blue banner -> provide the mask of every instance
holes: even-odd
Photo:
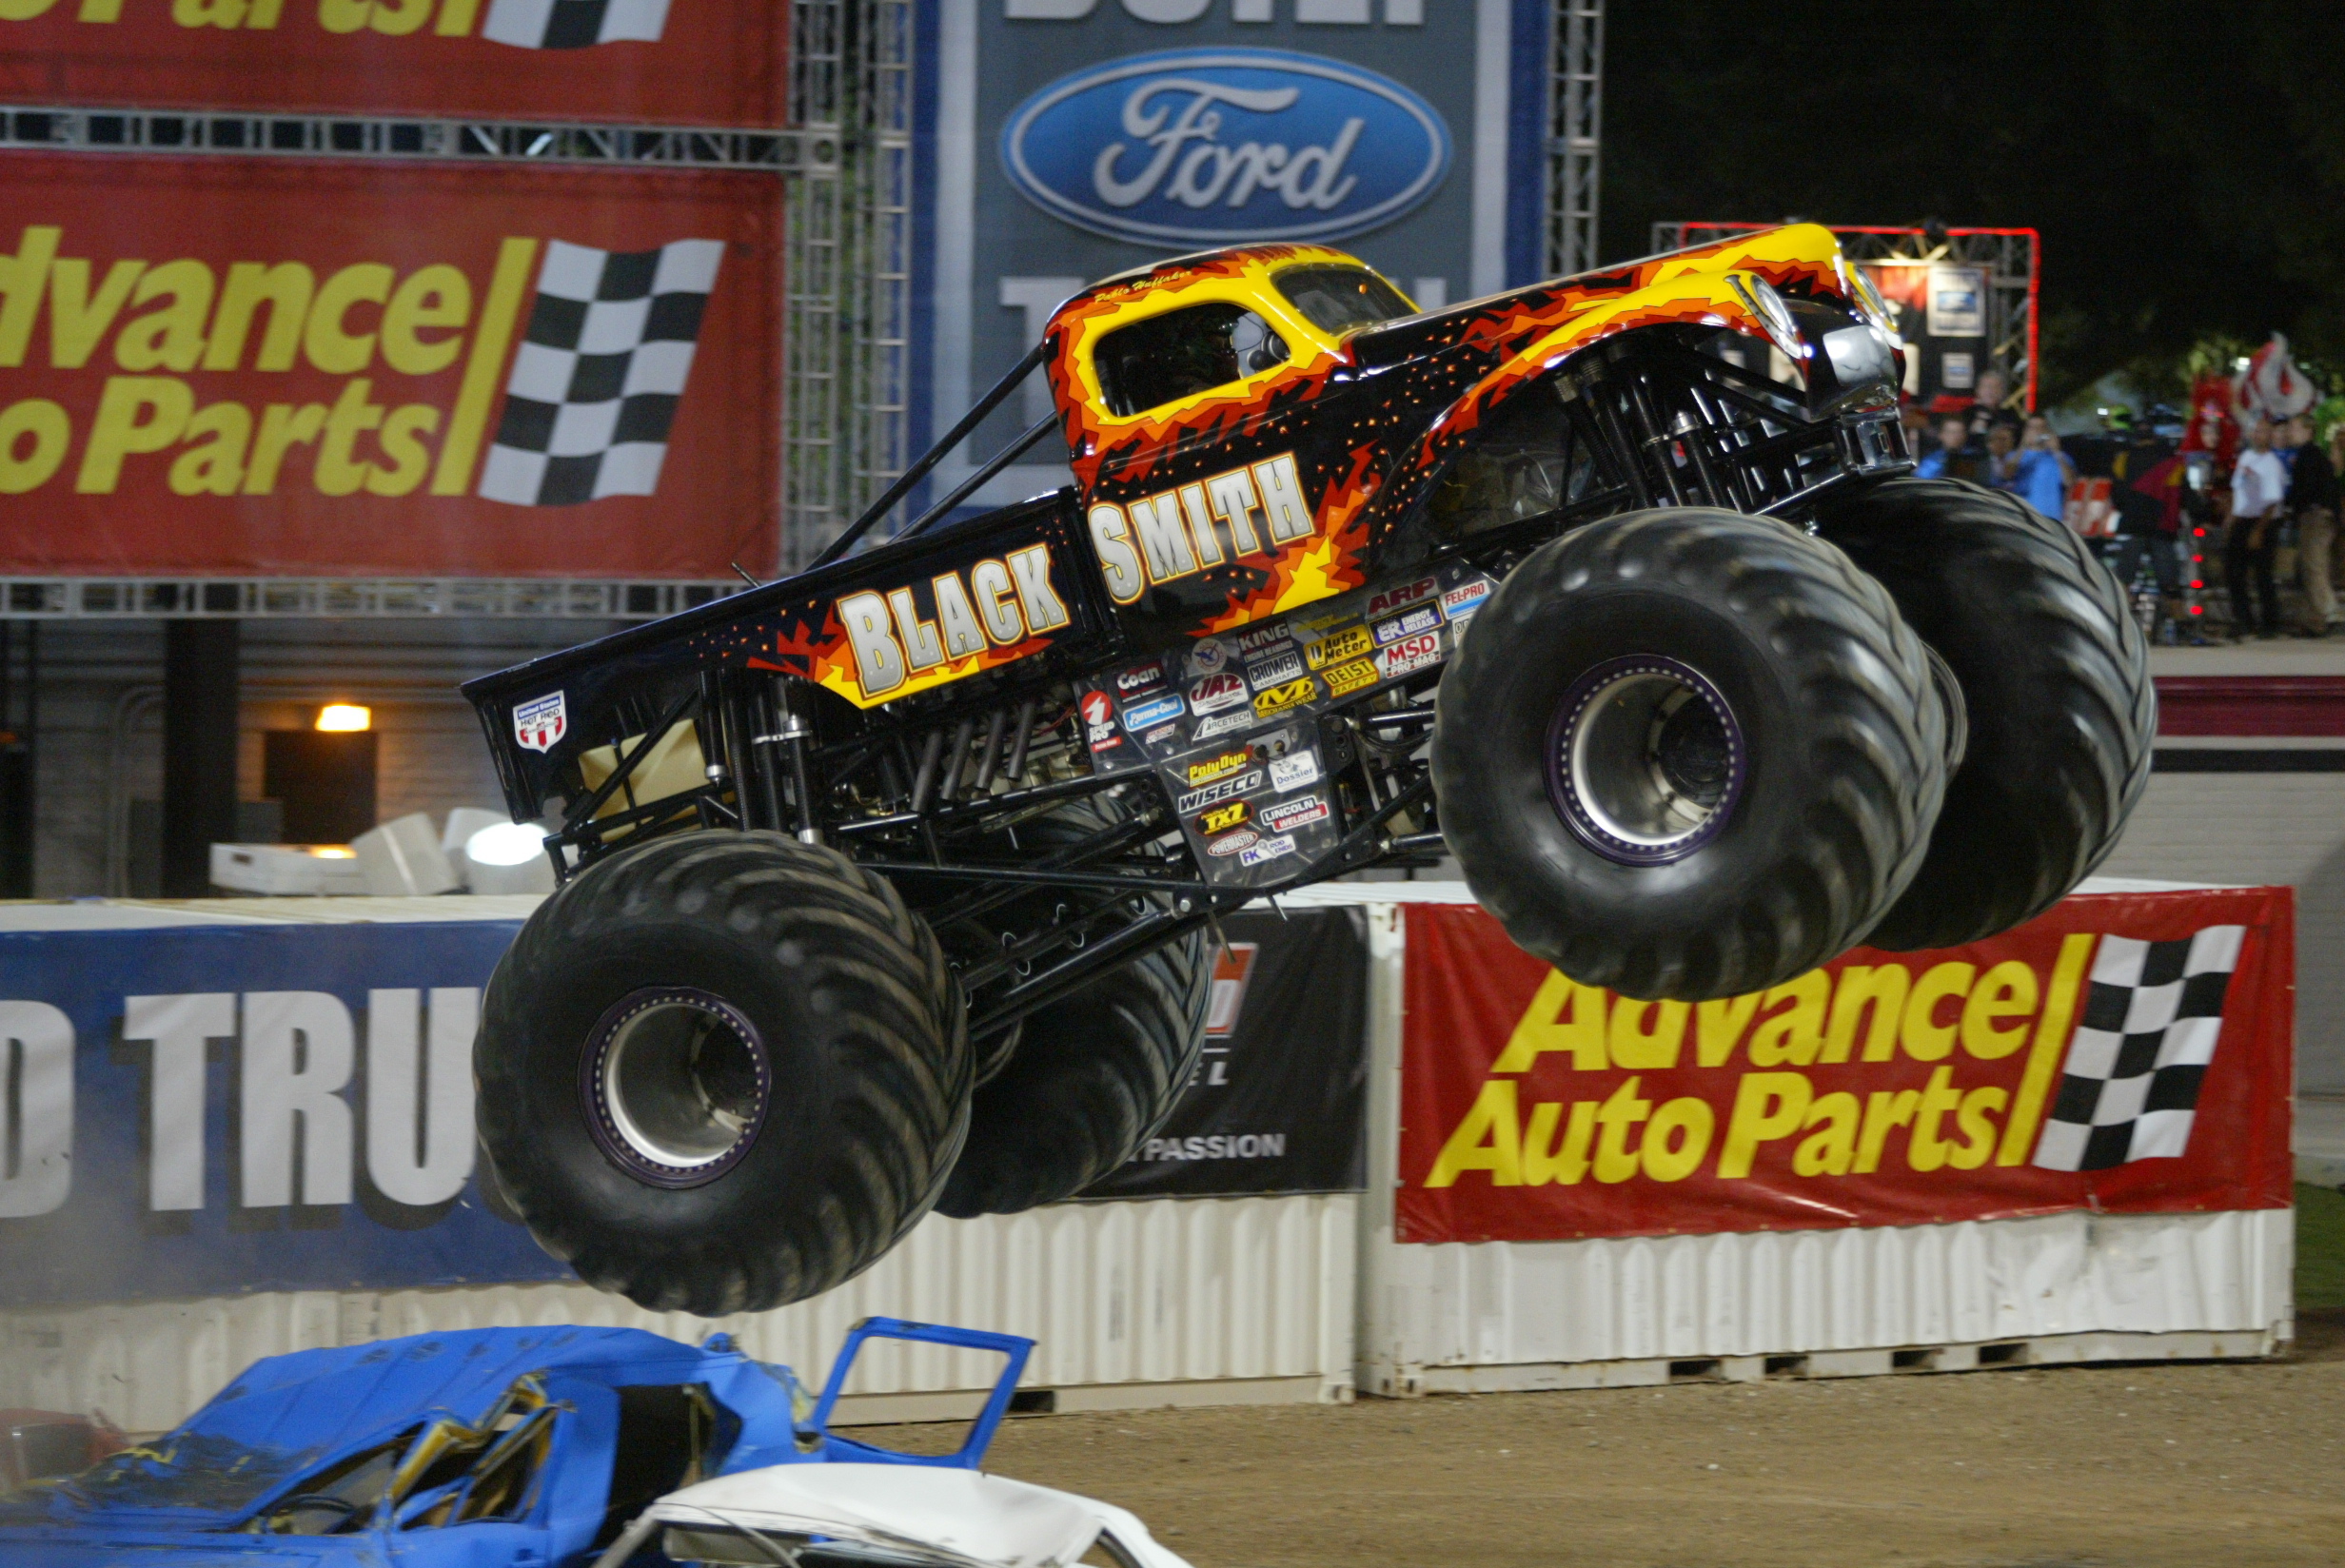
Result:
[[[264,1290],[384,1288],[569,1278],[517,1224],[493,1212],[480,1188],[470,1056],[482,990],[518,921],[424,923],[304,924],[0,933],[0,1306],[214,1295]]]

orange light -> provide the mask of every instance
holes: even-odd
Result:
[[[364,732],[371,727],[371,711],[367,706],[355,704],[335,703],[325,705],[321,709],[315,727],[318,731],[338,733]]]

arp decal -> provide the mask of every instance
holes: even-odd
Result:
[[[1320,768],[1316,752],[1303,751],[1272,762],[1269,770],[1272,790],[1284,792],[1316,782],[1320,776]]]
[[[1436,604],[1428,603],[1376,623],[1372,628],[1373,639],[1378,646],[1386,646],[1416,634],[1435,631],[1442,623],[1442,613]]]
[[[1434,592],[1437,578],[1427,577],[1406,584],[1396,585],[1381,591],[1370,598],[1364,613],[1367,618],[1373,619],[1389,614],[1396,610],[1417,603]]]
[[[1209,810],[1200,816],[1197,826],[1200,833],[1209,836],[1224,833],[1242,825],[1248,820],[1249,809],[1247,802],[1241,799]]]
[[[1260,825],[1273,834],[1283,834],[1304,826],[1328,819],[1330,813],[1328,804],[1321,795],[1314,794],[1294,800],[1265,808],[1259,813]]]
[[[1376,683],[1380,677],[1375,664],[1365,658],[1326,671],[1323,675],[1333,696],[1342,696]]]
[[[1276,556],[1291,542],[1310,538],[1318,527],[1292,454],[1282,454],[1124,504],[1096,500],[1086,514],[1092,539],[1112,597],[1120,604],[1136,603],[1149,587],[1163,585],[1238,558]]]
[[[1253,711],[1256,715],[1265,718],[1317,699],[1318,692],[1314,679],[1308,675],[1257,695],[1253,700]]]
[[[1305,655],[1310,670],[1318,671],[1327,666],[1353,658],[1370,652],[1373,645],[1370,631],[1361,625],[1306,644]]]
[[[1264,774],[1256,769],[1184,793],[1175,802],[1175,811],[1184,815],[1251,793],[1261,785]]]
[[[1251,756],[1251,751],[1239,750],[1190,765],[1187,770],[1188,782],[1192,785],[1200,785],[1225,776],[1247,766]]]
[[[1236,672],[1225,670],[1204,676],[1191,685],[1188,692],[1188,701],[1192,712],[1201,715],[1243,705],[1249,700],[1247,680]]]
[[[1378,657],[1381,679],[1394,679],[1434,664],[1440,661],[1440,635],[1436,632],[1427,632],[1407,637],[1382,650]]]
[[[1126,726],[1135,731],[1153,728],[1181,717],[1185,711],[1184,701],[1178,694],[1168,693],[1127,707],[1124,713]]]
[[[523,748],[542,753],[547,752],[566,735],[566,706],[564,693],[558,691],[547,696],[526,700],[514,706],[512,718],[517,739]]]
[[[978,563],[965,573],[944,572],[923,586],[929,601],[925,617],[913,585],[883,592],[865,590],[842,596],[833,608],[853,653],[853,680],[822,682],[865,707],[967,676],[1032,653],[1031,640],[1070,625],[1073,618],[1054,582],[1049,544],[1036,543]]]

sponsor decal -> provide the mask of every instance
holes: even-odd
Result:
[[[1199,833],[1209,836],[1224,833],[1240,826],[1248,820],[1249,809],[1247,802],[1241,799],[1217,807],[1203,813],[1198,822]]]
[[[1226,943],[1219,949],[1211,990],[1206,1033],[1208,1039],[1227,1039],[1234,1034],[1240,1015],[1247,985],[1253,970],[1260,944],[1251,942]]]
[[[522,748],[546,753],[566,735],[566,707],[564,692],[558,692],[517,704],[513,711],[513,722],[518,742]]]
[[[1319,693],[1314,678],[1306,675],[1287,683],[1260,693],[1253,699],[1253,712],[1258,717],[1266,717],[1315,700]]]
[[[1251,848],[1259,842],[1259,835],[1251,830],[1241,829],[1207,845],[1207,854],[1218,857],[1240,853]]]
[[[1123,713],[1126,726],[1134,730],[1146,729],[1164,724],[1182,716],[1185,711],[1184,699],[1176,693],[1168,694],[1128,706]]]
[[[1353,628],[1314,641],[1306,646],[1306,658],[1310,669],[1316,671],[1332,664],[1354,658],[1370,651],[1373,645],[1370,632],[1364,627]]]
[[[1290,645],[1262,657],[1248,661],[1245,666],[1246,679],[1253,691],[1259,693],[1269,688],[1288,684],[1305,673],[1301,656]]]
[[[1301,827],[1328,819],[1330,811],[1321,795],[1315,794],[1266,808],[1258,815],[1263,828],[1275,834],[1284,834]]]
[[[1380,647],[1389,645],[1409,636],[1435,630],[1442,624],[1442,615],[1437,605],[1429,603],[1375,624],[1372,630],[1375,643]]]
[[[1095,691],[1088,694],[1081,699],[1080,706],[1086,725],[1087,743],[1094,754],[1109,751],[1122,745],[1122,740],[1113,718],[1113,705],[1104,692]]]
[[[1162,744],[1173,738],[1177,731],[1177,726],[1169,724],[1151,731],[1142,737],[1145,743],[1153,746]]]
[[[1114,682],[1116,694],[1120,698],[1131,699],[1146,696],[1161,688],[1166,680],[1162,660],[1152,661],[1118,673]]]
[[[1451,157],[1450,134],[1441,115],[1416,92],[1370,69],[1334,59],[1277,49],[1221,47],[1133,54],[1078,69],[1045,87],[1013,110],[1000,135],[999,157],[1010,183],[1034,206],[1081,228],[1143,244],[1172,242],[1202,247],[1258,241],[1325,239],[1364,232],[1416,207],[1441,185]],[[1185,18],[1203,7],[1181,7]]]
[[[1372,685],[1380,678],[1374,664],[1366,658],[1329,669],[1323,675],[1332,694],[1341,696]]]
[[[1249,696],[1246,680],[1237,672],[1225,670],[1204,676],[1189,687],[1188,699],[1191,710],[1200,715],[1245,704]]]
[[[1122,503],[1095,500],[1085,515],[1093,544],[1112,597],[1122,605],[1136,602],[1148,587],[1225,566],[1232,556],[1280,556],[1291,544],[1312,537],[1318,528],[1314,510],[1304,495],[1295,457],[1291,453],[1256,461],[1153,496],[1135,498]],[[1194,645],[1192,656],[1200,674],[1220,668],[1228,646],[1209,637]]]
[[[1229,645],[1216,637],[1208,637],[1195,641],[1190,649],[1189,657],[1192,669],[1200,676],[1208,676],[1222,671],[1227,664],[1230,657]]]
[[[861,699],[866,704],[976,673],[992,649],[1012,647],[1071,624],[1071,616],[1054,584],[1050,545],[1039,542],[975,564],[965,573],[946,572],[920,585],[928,600],[926,617],[911,585],[886,592],[861,591],[839,598],[834,610],[853,651]]]
[[[1200,812],[1206,808],[1251,793],[1261,785],[1264,775],[1260,770],[1251,770],[1243,774],[1217,781],[1181,794],[1175,801],[1175,811],[1182,814]]]
[[[1304,751],[1272,762],[1269,768],[1273,791],[1285,792],[1316,782],[1320,776],[1320,765],[1315,752]]]
[[[1251,867],[1296,853],[1295,842],[1291,835],[1281,835],[1265,839],[1240,852],[1240,865]]]
[[[1416,604],[1432,594],[1437,584],[1437,578],[1427,577],[1409,583],[1393,586],[1378,592],[1370,598],[1365,611],[1366,617],[1372,620],[1405,607]]]
[[[1381,677],[1390,680],[1437,663],[1441,659],[1439,633],[1422,633],[1403,639],[1382,650],[1378,657]]]
[[[1247,766],[1251,760],[1251,753],[1243,750],[1226,753],[1211,759],[1191,764],[1187,771],[1188,782],[1192,785],[1203,784],[1227,775]]]
[[[1444,592],[1440,600],[1443,609],[1451,620],[1467,618],[1477,611],[1493,591],[1493,584],[1488,579],[1477,579],[1451,588]]]
[[[1238,636],[1238,652],[1241,658],[1251,659],[1268,650],[1287,643],[1290,639],[1290,631],[1286,622],[1274,620],[1265,625],[1249,628]]]
[[[1252,727],[1257,721],[1250,706],[1233,713],[1220,714],[1202,720],[1194,726],[1192,740],[1199,742],[1224,735],[1243,732]]]

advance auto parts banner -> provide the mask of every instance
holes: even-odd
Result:
[[[1692,1006],[1636,1002],[1570,982],[1509,944],[1495,920],[1474,907],[1408,905],[1399,1237],[1409,1242],[1517,1241],[1985,1220],[2086,1207],[2114,1213],[2283,1207],[2292,1200],[2288,1127],[2293,1005],[2293,903],[2285,888],[2076,896],[2024,928],[1958,951],[1897,954],[1862,950],[1765,993]]]
[[[721,126],[778,126],[785,110],[788,6],[777,0],[0,0],[0,103],[302,111]]]
[[[1357,1190],[1363,1186],[1368,955],[1364,912],[1355,908],[1293,909],[1288,915],[1244,913],[1221,921],[1229,947],[1212,952],[1216,965],[1202,1058],[1191,1084],[1162,1127],[1143,1144],[1133,1160],[1081,1194],[1084,1199],[1267,1195]]]
[[[727,562],[771,563],[778,546],[779,187],[760,174],[413,167],[304,161],[14,153],[0,162],[0,574],[727,576]]]

